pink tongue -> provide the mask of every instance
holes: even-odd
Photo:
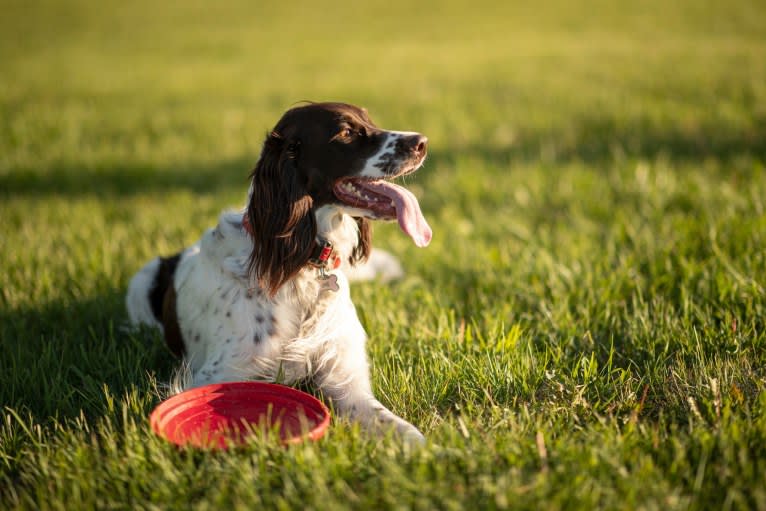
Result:
[[[362,187],[370,190],[371,192],[383,195],[394,201],[398,222],[401,230],[412,238],[415,244],[419,247],[425,247],[430,243],[432,236],[432,232],[423,215],[416,197],[409,191],[402,187],[386,181],[369,182],[359,183]]]

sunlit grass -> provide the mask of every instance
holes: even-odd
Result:
[[[613,3],[366,3],[330,6],[301,1],[262,6],[231,2],[144,3],[8,2],[0,19],[0,403],[0,507],[36,509],[342,508],[594,509],[766,508],[766,323],[766,10],[755,2]],[[426,132],[431,150],[424,168],[405,182],[418,196],[435,234],[430,248],[420,251],[393,225],[376,225],[374,242],[399,254],[408,275],[395,284],[364,283],[352,291],[367,331],[374,386],[382,401],[425,431],[430,443],[422,450],[406,451],[393,439],[370,438],[340,420],[321,443],[287,448],[261,442],[227,454],[180,452],[151,434],[147,419],[176,363],[155,334],[124,332],[123,296],[128,279],[148,258],[191,244],[223,209],[240,205],[264,135],[286,108],[304,99],[362,103],[381,126]]]

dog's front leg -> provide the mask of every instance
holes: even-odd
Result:
[[[358,332],[339,342],[337,353],[333,360],[325,362],[314,375],[314,381],[324,395],[331,399],[336,410],[341,414],[359,423],[364,429],[378,433],[393,430],[405,440],[409,442],[422,443],[425,439],[421,432],[414,426],[392,412],[375,398],[371,389],[368,364],[364,347],[366,337],[360,324]]]

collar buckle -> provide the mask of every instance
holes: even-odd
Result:
[[[328,270],[334,269],[338,267],[340,262],[337,254],[333,259],[333,246],[331,242],[327,240],[318,240],[316,249],[309,260],[309,264],[317,268],[319,272],[317,279],[320,285],[320,292],[327,290],[335,292],[339,291],[339,286],[337,282],[337,276],[333,274],[329,274]]]
[[[317,240],[317,246],[308,262],[308,263],[322,270],[326,270],[330,266],[329,262],[333,252],[333,244],[327,240]]]

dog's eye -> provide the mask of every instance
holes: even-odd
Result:
[[[353,131],[350,127],[346,127],[341,130],[340,135],[343,138],[349,138],[353,135]]]

